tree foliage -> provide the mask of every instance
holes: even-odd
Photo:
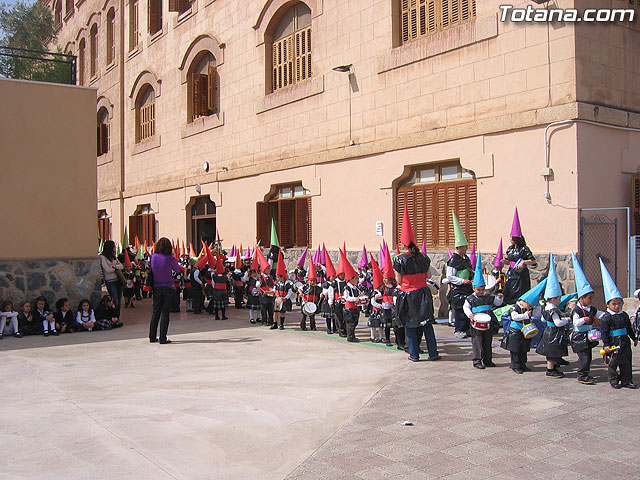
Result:
[[[56,30],[52,11],[45,5],[38,1],[32,4],[27,3],[23,0],[19,0],[11,6],[6,4],[0,5],[0,47],[5,47],[24,49],[43,52],[49,51],[50,46],[56,49],[56,53],[62,53],[60,49],[56,44]],[[34,53],[8,50],[4,48],[0,48],[0,76],[9,78],[33,80],[62,83],[69,83],[71,76],[71,64],[55,62],[50,60],[64,60],[64,57],[56,57],[50,54]],[[34,58],[20,58],[8,56],[8,54],[28,56]]]

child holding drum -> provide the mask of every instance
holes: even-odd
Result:
[[[520,297],[516,304],[512,306],[509,312],[510,320],[509,326],[506,330],[501,345],[502,348],[510,351],[511,363],[511,368],[515,373],[520,374],[531,371],[526,365],[527,359],[527,353],[530,349],[531,339],[539,332],[531,320],[533,308],[538,304],[540,294],[545,289],[547,282],[546,278]]]
[[[597,326],[604,313],[599,311],[591,305],[594,294],[594,290],[588,282],[575,254],[572,251],[572,258],[576,285],[579,298],[576,305],[571,312],[571,316],[573,323],[573,331],[571,335],[570,341],[572,349],[578,356],[578,363],[577,378],[579,383],[589,385],[595,384],[594,379],[589,375],[592,358],[592,349],[597,346],[600,334],[600,330]]]
[[[547,302],[542,315],[547,324],[536,350],[538,354],[546,356],[547,362],[546,376],[550,378],[560,378],[564,377],[564,373],[557,368],[563,357],[568,355],[568,336],[566,327],[568,323],[568,319],[562,316],[558,307],[561,303],[562,291],[557,277],[553,255],[550,253],[549,268],[546,287],[544,293],[544,298]]]
[[[472,362],[474,368],[483,369],[496,366],[492,359],[492,323],[498,323],[492,310],[494,306],[501,306],[503,302],[503,296],[501,293],[495,296],[485,293],[485,283],[482,269],[481,254],[478,253],[473,283],[473,294],[469,295],[465,301],[463,307],[466,316],[470,319],[473,354]]]
[[[315,316],[322,292],[322,287],[317,284],[318,282],[317,272],[313,263],[313,260],[310,254],[309,259],[310,264],[307,282],[298,292],[303,297],[303,305],[301,310],[302,314],[300,325],[301,330],[306,331],[307,317],[309,317],[309,326],[312,331],[316,330]]]

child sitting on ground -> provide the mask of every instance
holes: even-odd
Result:
[[[18,312],[13,311],[13,303],[9,300],[5,300],[0,307],[0,339],[2,339],[7,324],[11,325],[8,334],[12,333],[14,337],[18,338],[22,337],[19,330],[18,323]]]
[[[96,320],[95,319],[94,312],[88,299],[84,299],[79,302],[76,317],[76,321],[82,328],[84,330],[91,332],[95,325]]]
[[[94,312],[95,324],[94,328],[101,330],[109,330],[113,328],[117,328],[123,326],[123,323],[119,320],[113,299],[110,295],[104,295]]]
[[[37,335],[42,333],[42,324],[35,321],[35,320],[31,311],[32,309],[31,303],[25,300],[20,303],[19,307],[18,320],[19,331],[24,335]]]
[[[51,335],[57,336],[59,333],[55,327],[55,321],[53,315],[44,296],[38,296],[35,301],[36,309],[33,315],[34,317],[34,321],[42,324],[44,337]]]
[[[61,333],[71,333],[81,331],[82,327],[77,323],[73,314],[70,308],[70,301],[66,298],[61,298],[56,303],[56,307],[57,311],[54,315],[57,330]]]

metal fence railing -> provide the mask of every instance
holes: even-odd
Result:
[[[42,81],[46,82],[70,84],[75,86],[77,69],[75,56],[67,54],[3,46],[0,46],[0,73],[7,78]]]

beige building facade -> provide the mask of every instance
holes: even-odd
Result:
[[[638,170],[640,53],[637,22],[565,23],[500,22],[499,0],[248,0],[240,3],[229,0],[62,0],[58,40],[61,49],[78,56],[80,83],[97,87],[98,157],[98,215],[102,236],[121,240],[124,228],[148,243],[162,236],[198,244],[200,239],[212,239],[217,227],[225,245],[266,243],[272,217],[284,247],[301,247],[322,242],[332,251],[345,242],[351,251],[365,244],[373,250],[382,240],[397,245],[402,208],[407,204],[419,238],[435,256],[453,246],[450,210],[455,209],[471,241],[483,252],[494,254],[501,236],[507,244],[514,209],[517,205],[527,242],[534,252],[603,254],[624,289],[630,276],[628,236],[634,232],[632,187]],[[558,8],[637,8],[621,0],[580,2],[557,0]],[[595,216],[617,221],[613,235],[605,221],[591,228]],[[589,228],[607,232],[600,241],[589,239]],[[606,255],[596,246],[611,243]],[[533,2],[515,2],[514,7],[525,7]],[[620,208],[595,212],[584,208]]]

